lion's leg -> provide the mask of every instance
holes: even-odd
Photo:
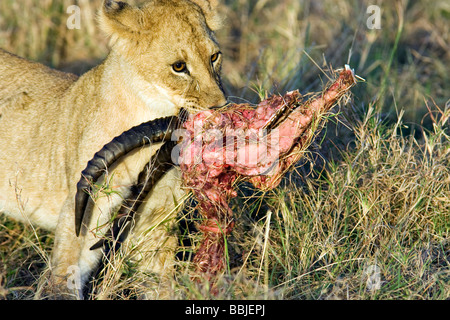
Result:
[[[91,246],[95,244],[102,236],[106,230],[108,222],[110,218],[110,208],[114,208],[122,199],[118,196],[101,198],[97,200],[97,204],[93,210],[88,210],[92,212],[87,229],[83,227],[79,238],[75,234],[74,211],[74,202],[75,194],[71,193],[65,202],[61,212],[56,231],[54,244],[50,266],[48,271],[49,275],[43,278],[40,284],[39,293],[39,298],[60,299],[83,299],[83,290],[91,276],[97,269],[103,254],[102,250],[90,250]],[[88,209],[92,209],[92,202],[90,202]],[[102,210],[98,208],[107,208]]]
[[[172,169],[160,180],[153,190],[148,196],[145,203],[140,207],[137,213],[138,218],[134,229],[132,235],[129,240],[134,246],[135,253],[133,257],[138,263],[138,268],[146,279],[144,286],[146,292],[143,293],[142,297],[148,299],[159,299],[170,298],[172,290],[175,255],[175,251],[178,244],[176,234],[176,221],[177,213],[181,206],[182,199],[185,194],[181,189],[180,173],[178,169]]]
[[[41,280],[38,297],[40,298],[79,299],[83,297],[82,293],[90,277],[97,269],[103,255],[102,249],[90,250],[90,248],[100,240],[108,229],[112,211],[120,205],[122,197],[116,194],[98,199],[94,208],[91,200],[86,211],[91,213],[91,217],[87,217],[83,222],[89,221],[89,226],[81,228],[81,233],[78,238],[75,233],[74,206],[75,195],[73,191],[65,202],[58,223],[49,271],[50,275]],[[128,240],[133,242],[133,250],[131,257],[138,262],[138,267],[145,279],[143,297],[148,298],[162,298],[170,296],[170,284],[172,280],[174,259],[177,242],[174,230],[177,211],[185,192],[181,190],[180,174],[178,169],[172,169],[158,182],[136,214],[137,222]]]
[[[132,238],[129,239],[129,244],[133,245],[135,250],[131,256],[132,259],[137,262],[137,268],[139,272],[137,274],[142,282],[139,297],[142,299],[169,299],[173,297],[172,290],[175,252],[177,245],[177,239],[174,233],[172,222],[164,222],[163,224],[142,232],[138,232],[134,233]]]

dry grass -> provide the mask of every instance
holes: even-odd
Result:
[[[218,34],[225,56],[224,74],[229,93],[239,103],[241,98],[256,102],[260,92],[281,92],[298,88],[304,92],[320,90],[325,77],[315,63],[326,70],[330,65],[337,68],[348,62],[366,81],[353,89],[354,101],[338,110],[339,114],[330,118],[327,128],[312,148],[308,158],[289,175],[280,187],[262,197],[246,185],[241,188],[241,197],[232,203],[239,221],[229,242],[230,267],[223,279],[218,298],[351,299],[448,299],[450,295],[450,147],[448,123],[450,114],[448,65],[450,65],[449,28],[450,8],[446,0],[381,2],[382,18],[380,30],[369,30],[366,25],[368,1],[324,1],[314,2],[291,0],[224,0],[223,14],[227,17],[226,28]],[[57,1],[1,0],[0,5],[0,47],[58,68],[81,73],[107,54],[107,41],[96,30],[93,14],[101,1]],[[50,252],[52,236],[0,217],[0,298],[28,300],[36,289],[36,282]],[[151,276],[138,271],[128,252],[120,251],[102,282],[97,283],[94,298],[127,299],[136,297],[143,281]],[[205,289],[189,282],[190,266],[188,259],[181,259],[176,268],[173,299],[211,298]],[[66,30],[64,9],[75,2],[85,11],[80,30]],[[180,252],[189,255],[193,248],[180,246]],[[183,235],[197,244],[196,234]]]

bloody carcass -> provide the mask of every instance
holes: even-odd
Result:
[[[233,104],[219,110],[204,111],[191,116],[183,125],[184,130],[180,130],[182,143],[177,146],[179,153],[178,162],[182,171],[184,186],[192,191],[198,201],[198,208],[203,220],[199,228],[203,234],[203,240],[194,258],[194,262],[200,272],[205,273],[209,280],[225,268],[225,237],[232,231],[234,224],[233,214],[228,204],[231,198],[237,195],[233,187],[238,181],[247,180],[260,189],[270,189],[276,187],[284,173],[302,157],[303,152],[309,145],[328,111],[355,83],[355,77],[351,69],[347,66],[335,81],[322,93],[305,101],[297,90],[281,96],[276,95],[262,101],[256,108],[246,104]]]

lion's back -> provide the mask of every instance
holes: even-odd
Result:
[[[29,61],[23,58],[21,58],[0,48],[0,108],[12,100],[17,100],[25,97],[30,100],[52,98],[62,93],[77,80],[77,76],[72,74],[61,72],[47,67],[39,63]]]

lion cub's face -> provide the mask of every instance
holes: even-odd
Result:
[[[99,17],[102,28],[111,36],[112,46],[112,51],[126,63],[128,67],[137,73],[144,84],[140,89],[144,95],[153,99],[163,101],[167,100],[178,108],[184,107],[193,112],[211,107],[224,105],[226,101],[222,87],[220,76],[222,57],[217,41],[213,33],[219,26],[220,22],[215,9],[215,0],[153,0],[139,8],[133,7],[125,3],[109,0],[105,0],[104,5]]]

